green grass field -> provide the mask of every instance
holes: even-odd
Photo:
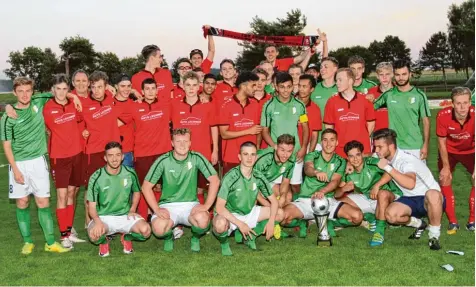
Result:
[[[242,245],[231,244],[234,255],[228,259],[221,256],[218,242],[211,234],[202,238],[202,252],[194,255],[190,250],[190,230],[186,228],[184,237],[175,242],[175,250],[170,255],[162,250],[163,242],[153,237],[143,243],[134,243],[135,254],[123,255],[119,237],[111,243],[111,256],[102,259],[98,255],[98,247],[88,243],[76,244],[72,252],[64,254],[50,254],[43,251],[44,239],[38,223],[36,207],[32,203],[32,235],[37,247],[31,255],[23,257],[20,253],[22,243],[15,218],[15,203],[8,200],[8,184],[7,167],[0,168],[0,186],[5,191],[0,198],[0,220],[4,231],[0,233],[0,242],[4,243],[0,257],[0,285],[362,285],[436,285],[440,286],[461,285],[475,285],[475,243],[474,234],[463,229],[453,236],[446,235],[447,219],[443,219],[441,242],[442,250],[432,252],[427,246],[427,232],[418,242],[406,239],[413,230],[409,228],[387,228],[385,246],[372,249],[368,247],[369,233],[362,228],[349,228],[339,231],[332,248],[318,248],[315,244],[317,226],[313,225],[307,239],[293,238],[284,240],[267,242],[261,237],[256,241],[261,251],[253,252]],[[454,178],[454,189],[457,201],[457,216],[462,226],[466,223],[468,212],[468,199],[471,178],[462,167],[458,166]],[[85,238],[84,221],[84,205],[80,201],[75,218],[75,228],[80,232],[80,237]],[[430,157],[428,163],[433,172],[437,175],[436,163],[437,157],[436,136],[431,139]],[[465,256],[447,255],[446,250],[465,251]],[[452,264],[455,272],[448,272],[439,267],[444,264]],[[432,135],[435,134],[435,116],[432,120]],[[4,156],[0,156],[0,166],[6,163]],[[54,195],[50,205],[55,206]]]

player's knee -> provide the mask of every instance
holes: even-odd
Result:
[[[194,219],[197,223],[199,228],[206,228],[208,224],[209,220],[209,213],[207,212],[199,212],[193,215]]]
[[[429,190],[425,195],[425,201],[431,205],[441,205],[443,200],[443,196],[442,196],[441,192],[440,192],[436,190]]]
[[[152,222],[152,229],[153,233],[157,236],[162,236],[171,228],[168,228],[168,224],[169,225],[167,220],[161,220],[157,218],[155,218]]]
[[[29,199],[28,197],[24,197],[24,198],[17,199],[16,202],[16,206],[20,209],[24,209],[28,207],[29,205]]]
[[[216,217],[213,223],[213,227],[216,233],[222,233],[228,230],[228,223],[226,219],[220,216]]]
[[[36,202],[38,208],[45,208],[49,207],[49,198],[45,197],[47,198],[35,198]]]
[[[388,191],[382,190],[378,192],[377,196],[377,200],[380,201],[387,201],[389,199],[390,195]]]
[[[351,219],[354,225],[360,225],[363,220],[363,214],[360,210],[358,211],[354,211],[351,215]]]
[[[392,209],[387,209],[385,212],[385,217],[388,223],[396,223],[398,218],[398,216],[394,210]]]

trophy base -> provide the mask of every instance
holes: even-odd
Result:
[[[318,238],[317,242],[317,246],[320,247],[331,247],[333,245],[332,240],[332,238],[331,238],[327,240],[319,240]]]

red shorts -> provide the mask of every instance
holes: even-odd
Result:
[[[208,181],[206,177],[200,172],[198,172],[198,176],[197,185],[198,188],[207,189],[208,189],[209,182]],[[215,172],[218,168],[218,164],[212,167],[215,169]]]
[[[137,157],[135,158],[134,167],[137,174],[139,181],[139,183],[141,186],[149,170],[157,158],[161,156],[162,155],[151,155],[153,156]]]
[[[456,154],[448,153],[448,158],[451,172],[453,172],[457,163],[461,163],[467,170],[470,174],[473,174],[475,165],[475,153],[467,154]],[[443,165],[440,156],[438,158],[438,166],[439,170],[441,170]]]
[[[84,184],[83,177],[83,169],[82,167],[83,153],[81,152],[76,155],[71,157],[66,158],[62,158],[50,159],[51,171],[52,177],[55,183],[56,188],[66,188],[69,186],[73,186],[78,187]]]
[[[89,181],[90,178],[93,173],[99,169],[105,166],[104,154],[106,153],[102,152],[99,152],[97,153],[89,154],[85,154],[83,162],[86,162],[86,186],[88,185]]]
[[[227,173],[233,168],[239,165],[239,163],[235,163],[223,162],[223,176],[227,175],[225,174]]]

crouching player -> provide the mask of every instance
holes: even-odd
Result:
[[[444,203],[440,188],[426,164],[414,155],[397,148],[396,139],[396,132],[391,129],[380,129],[373,134],[375,150],[380,159],[378,166],[389,174],[394,182],[404,195],[392,203],[385,210],[385,217],[388,223],[398,225],[404,225],[416,228],[414,232],[409,239],[419,239],[427,227],[427,224],[420,218],[428,216],[429,222],[429,247],[433,250],[437,250],[441,249],[439,240],[440,234],[442,212]]]
[[[273,235],[275,223],[280,222],[283,217],[283,212],[278,207],[278,201],[273,193],[269,184],[265,176],[260,171],[252,170],[257,158],[257,148],[255,144],[251,142],[245,142],[240,147],[240,152],[238,156],[240,161],[239,166],[233,168],[223,177],[223,181],[219,191],[216,206],[216,215],[213,221],[213,232],[220,242],[222,255],[227,256],[231,256],[232,252],[229,245],[228,237],[233,231],[240,232],[245,239],[245,243],[250,249],[257,250],[255,241],[256,237],[264,233],[268,241]],[[259,192],[271,203],[269,207],[255,205]]]
[[[195,252],[200,252],[200,239],[209,229],[210,217],[208,211],[215,200],[220,181],[215,170],[205,157],[199,153],[190,151],[191,141],[190,130],[186,128],[174,129],[172,135],[173,150],[159,157],[151,167],[143,183],[142,192],[148,204],[154,213],[151,222],[153,233],[159,238],[165,240],[164,250],[168,252],[173,251],[173,228],[177,225],[191,226],[192,233],[191,250]],[[205,204],[200,204],[197,195],[197,182],[198,172],[202,173],[209,183],[208,195]],[[162,194],[158,205],[151,188],[162,178]]]
[[[135,213],[140,196],[140,186],[136,174],[134,170],[121,164],[123,160],[122,146],[116,142],[109,142],[105,148],[105,157],[106,165],[93,173],[89,181],[87,194],[88,206],[88,211],[91,218],[88,228],[88,234],[91,241],[96,244],[99,244],[99,256],[104,257],[109,256],[109,244],[106,236],[117,233],[122,233],[121,242],[123,245],[123,253],[128,254],[133,252],[132,244],[131,240],[144,241],[150,236],[150,227],[142,217]]]
[[[385,208],[397,198],[401,196],[402,192],[398,188],[391,180],[391,177],[383,170],[378,167],[379,158],[370,157],[363,158],[364,145],[357,141],[350,141],[344,147],[344,151],[347,155],[348,161],[354,170],[350,174],[345,175],[341,183],[340,187],[336,190],[335,197],[342,201],[360,209],[364,215],[364,217],[370,224],[370,230],[374,233],[370,245],[377,246],[383,244],[383,237],[386,224],[385,217]],[[343,194],[354,191],[346,197]]]

